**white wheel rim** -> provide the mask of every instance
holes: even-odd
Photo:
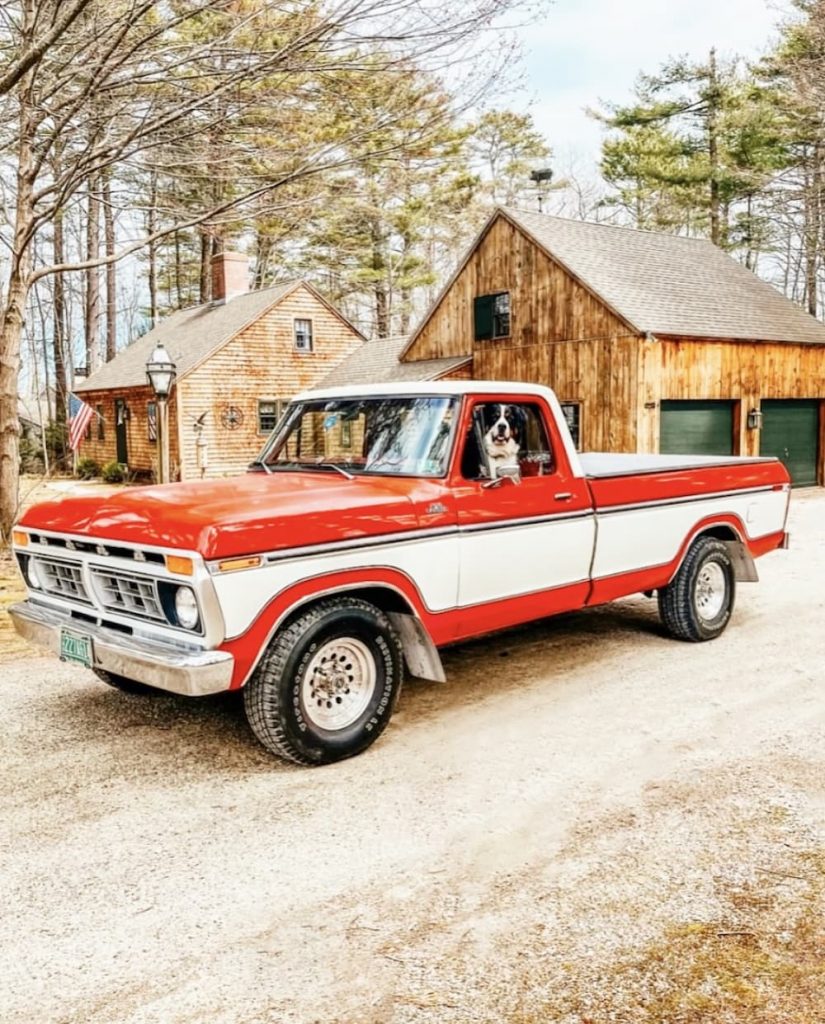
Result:
[[[305,716],[313,725],[328,731],[341,730],[353,724],[365,711],[375,691],[377,675],[374,657],[367,646],[361,641],[352,637],[341,637],[330,641],[320,647],[311,660],[305,672],[301,690],[301,697]]]
[[[718,617],[724,606],[727,593],[727,581],[724,571],[718,562],[712,561],[705,564],[699,572],[696,584],[695,601],[697,613],[705,621],[711,621]]]

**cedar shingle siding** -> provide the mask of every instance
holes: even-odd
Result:
[[[156,343],[163,342],[177,366],[177,379],[170,404],[170,457],[173,475],[185,480],[226,475],[243,471],[261,448],[265,439],[258,431],[258,402],[262,399],[290,399],[296,392],[312,387],[363,342],[363,336],[307,283],[298,282],[236,297],[221,305],[207,305],[173,314],[75,388],[90,405],[104,405],[105,439],[98,442],[96,431],[80,445],[80,454],[104,463],[116,458],[115,399],[124,399],[131,413],[127,425],[128,465],[135,473],[151,475],[156,471],[156,443],[149,440],[147,404],[153,398],[146,382],[145,365]],[[312,320],[313,352],[295,351],[295,319]],[[199,466],[195,422],[202,417],[208,464],[204,473]]]

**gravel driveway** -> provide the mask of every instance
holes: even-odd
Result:
[[[639,598],[508,633],[447,653],[448,684],[410,683],[383,741],[359,758],[316,771],[274,761],[251,740],[237,699],[138,698],[110,691],[87,672],[39,656],[2,662],[2,884],[0,1021],[11,1022],[128,1022],[132,1024],[264,1024],[286,1022],[463,1022],[822,1021],[816,955],[825,953],[821,924],[825,803],[825,493],[795,494],[791,550],[760,560],[761,584],[741,586],[732,626],[718,641],[699,646],[664,639],[651,601]]]

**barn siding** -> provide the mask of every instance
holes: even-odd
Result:
[[[759,409],[762,399],[820,399],[823,403],[820,419],[825,432],[825,346],[779,342],[749,341],[667,337],[644,343],[641,365],[641,389],[648,401],[656,403],[656,408],[644,410],[644,429],[640,431],[647,444],[643,451],[658,451],[658,402],[670,399],[718,399],[735,401],[735,451],[743,455],[759,455],[760,432],[747,428],[747,414],[752,409]],[[825,443],[820,443],[819,464],[819,481],[825,483]]]
[[[263,446],[265,435],[258,433],[258,401],[264,399],[289,399],[302,390],[312,387],[339,362],[363,342],[361,336],[307,288],[300,286],[178,382],[177,395],[180,404],[179,443],[182,454],[182,478],[218,477],[242,472]],[[293,322],[296,317],[313,320],[313,353],[301,353],[294,350]],[[202,474],[197,464],[196,436],[192,423],[206,412],[203,435],[207,443],[208,469]],[[223,424],[222,415],[231,405],[243,413],[243,422],[232,431]]]
[[[116,458],[115,401],[122,398],[126,400],[129,416],[127,423],[127,439],[128,467],[135,473],[157,475],[157,443],[149,440],[147,404],[154,399],[149,385],[145,387],[84,391],[80,397],[96,410],[101,405],[104,424],[104,441],[98,440],[98,421],[96,416],[92,421],[90,439],[82,441],[78,452],[79,458],[92,458],[102,466]],[[169,405],[170,439],[170,463],[173,480],[176,476],[179,465],[178,435],[176,425],[176,397],[173,390]]]
[[[580,402],[583,448],[635,452],[637,443],[639,364],[638,337],[611,310],[505,217],[496,219],[415,336],[403,360],[407,361],[472,354],[472,376],[478,379],[532,381],[552,386],[562,401]],[[509,290],[511,301],[511,332],[509,338],[474,342],[473,301],[476,296]]]

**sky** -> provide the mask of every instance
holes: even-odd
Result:
[[[526,97],[537,126],[547,139],[558,159],[572,154],[590,168],[598,161],[602,129],[586,115],[585,108],[598,106],[600,98],[622,102],[628,100],[638,71],[655,72],[664,59],[683,54],[702,59],[715,44],[720,57],[740,54],[750,59],[759,56],[768,46],[785,6],[776,0],[556,0],[542,19],[517,30],[524,53]]]

